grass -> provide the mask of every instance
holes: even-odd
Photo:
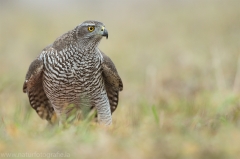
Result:
[[[43,1],[37,4],[26,1],[20,2],[1,2],[0,19],[0,117],[0,156],[4,153],[54,153],[62,153],[73,158],[187,158],[217,158],[238,158],[240,154],[239,146],[240,134],[240,66],[239,62],[240,20],[239,1],[235,0],[225,1],[183,1],[179,2],[175,1],[126,2],[122,1],[98,2],[93,7],[91,2],[79,2],[69,3],[59,2],[54,10],[50,8],[56,5]],[[87,19],[94,19],[104,22],[109,33],[109,40],[103,39],[99,47],[113,60],[123,81],[124,89],[120,94],[120,103],[113,115],[113,125],[108,128],[100,126],[86,120],[67,127],[50,127],[46,121],[41,120],[29,105],[27,95],[22,93],[22,86],[26,72],[30,63],[41,51],[46,46],[51,43],[60,35]]]

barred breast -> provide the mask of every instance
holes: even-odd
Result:
[[[53,48],[51,48],[47,51],[42,53],[41,57],[44,63],[43,86],[45,93],[52,103],[54,109],[59,116],[69,110],[64,109],[70,104],[74,104],[75,106],[80,108],[85,106],[90,107],[95,107],[96,103],[101,103],[101,105],[109,105],[108,99],[103,96],[107,94],[104,88],[104,82],[101,75],[102,71],[100,66],[103,60],[101,55],[98,51],[94,50],[90,50],[83,52],[73,45],[69,45],[68,47],[63,49],[60,52]],[[101,111],[97,113],[100,115]]]

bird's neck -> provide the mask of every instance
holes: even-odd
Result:
[[[78,47],[81,52],[87,52],[92,53],[96,52],[96,50],[99,44],[101,39],[93,39],[87,38],[89,39],[83,39],[79,41],[78,41],[77,45],[78,43]]]

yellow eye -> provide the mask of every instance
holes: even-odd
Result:
[[[95,27],[94,26],[90,26],[89,25],[88,30],[91,32],[95,30]]]

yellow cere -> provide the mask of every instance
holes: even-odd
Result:
[[[102,26],[101,31],[104,31],[105,28]]]

